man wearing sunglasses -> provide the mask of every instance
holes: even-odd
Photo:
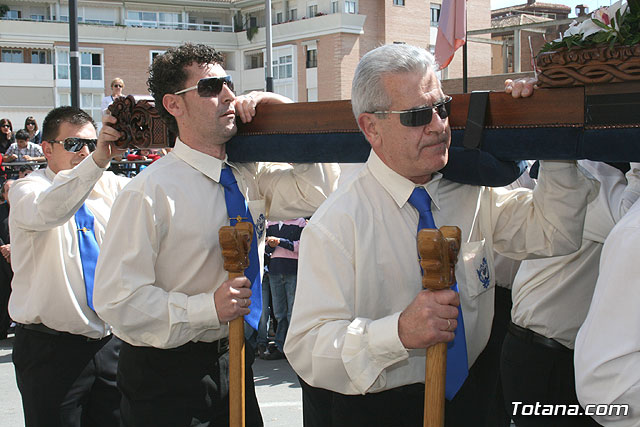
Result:
[[[13,358],[27,426],[119,426],[119,408],[120,396],[115,380],[120,340],[112,336],[110,326],[100,319],[91,305],[94,276],[89,258],[97,256],[97,247],[101,244],[116,195],[130,180],[105,171],[111,159],[118,151],[112,143],[121,135],[111,126],[104,126],[98,137],[94,121],[85,111],[72,107],[60,107],[51,111],[44,120],[42,146],[48,165],[15,182],[9,193],[11,206],[10,227],[12,242],[13,291],[9,303],[10,316],[17,324],[13,353]],[[104,123],[113,123],[116,119],[109,117]],[[93,247],[87,245],[88,238]]]
[[[236,132],[236,119],[250,120],[263,103],[290,102],[287,98],[271,93],[256,92],[236,97],[232,80],[222,66],[223,56],[209,46],[185,44],[156,57],[151,68],[148,83],[161,116],[180,136],[171,152],[148,167],[117,197],[97,268],[96,311],[114,327],[114,333],[124,341],[118,367],[118,384],[123,393],[122,416],[124,426],[173,426],[228,425],[228,322],[242,316],[256,327],[260,316],[261,293],[252,290],[261,287],[258,274],[264,251],[266,218],[281,220],[310,215],[333,189],[339,173],[333,165],[241,164],[228,162],[225,145]],[[218,233],[221,226],[226,226],[238,216],[231,211],[238,201],[243,211],[242,220],[254,222],[254,246],[249,253],[250,263],[257,268],[254,282],[245,277],[229,280],[224,268]],[[255,395],[251,365],[253,351],[247,350],[246,381],[246,426],[261,426],[262,420]],[[244,273],[250,276],[251,267]]]
[[[451,138],[448,116],[454,106],[441,89],[433,56],[424,49],[402,44],[384,45],[366,54],[358,64],[352,86],[352,110],[372,149],[368,161],[348,184],[341,186],[313,216],[301,236],[297,292],[284,352],[301,379],[305,426],[368,426],[373,425],[414,426],[423,424],[425,368],[425,347],[448,342],[446,426],[485,425],[493,394],[481,386],[487,373],[477,359],[488,341],[492,323],[494,298],[493,249],[510,257],[547,256],[574,251],[579,247],[587,199],[595,187],[577,169],[574,162],[544,162],[537,189],[509,191],[454,183],[436,172],[446,166]],[[431,228],[457,225],[462,231],[461,249],[455,269],[459,293],[451,289],[435,291],[423,290],[416,238],[418,228]]]

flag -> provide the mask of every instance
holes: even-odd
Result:
[[[443,0],[442,5],[438,28],[435,51],[435,58],[441,69],[446,68],[453,58],[455,51],[466,42],[466,0]]]

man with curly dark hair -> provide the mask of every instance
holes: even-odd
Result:
[[[98,286],[94,295],[96,311],[113,325],[114,333],[124,341],[118,368],[118,385],[123,394],[121,413],[124,426],[145,426],[228,425],[228,322],[243,316],[255,329],[261,314],[260,274],[264,250],[266,216],[274,220],[309,216],[335,187],[340,170],[334,165],[242,164],[230,162],[226,155],[226,143],[236,132],[236,116],[246,123],[255,115],[257,104],[291,102],[287,97],[258,91],[236,97],[232,80],[222,67],[223,57],[212,48],[204,45],[185,44],[158,56],[151,67],[148,83],[159,111],[179,136],[174,149],[135,177],[116,201],[96,272]],[[254,223],[254,243],[249,254],[251,264],[243,277],[230,280],[225,269],[217,231],[239,215],[232,208],[239,205],[244,219]],[[262,420],[254,389],[251,360],[246,361],[246,426],[262,426]]]
[[[184,82],[187,78],[187,71],[185,67],[193,62],[200,64],[223,64],[224,58],[222,54],[205,45],[185,44],[179,49],[169,51],[164,55],[158,56],[150,68],[150,75],[147,82],[150,93],[154,95],[156,108],[163,119],[174,133],[178,134],[178,127],[175,117],[167,111],[162,102],[164,95],[174,93],[181,89]]]

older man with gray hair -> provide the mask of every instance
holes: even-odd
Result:
[[[510,190],[464,185],[446,180],[437,172],[447,164],[451,135],[448,119],[452,99],[444,94],[437,76],[433,56],[424,49],[406,45],[384,45],[366,54],[357,67],[352,88],[353,112],[372,149],[367,163],[332,195],[313,216],[301,237],[298,286],[285,352],[302,383],[305,426],[359,425],[414,426],[422,424],[425,372],[425,348],[444,341],[449,343],[447,383],[446,426],[484,425],[488,410],[481,405],[489,398],[478,391],[480,371],[474,364],[490,335],[494,301],[494,273],[493,250],[516,259],[571,253],[579,247],[587,201],[596,186],[581,174],[573,161],[542,161],[539,184],[535,190],[522,189]],[[425,227],[451,225],[460,227],[463,241],[456,269],[458,292],[449,289],[437,291],[422,290],[415,233]]]

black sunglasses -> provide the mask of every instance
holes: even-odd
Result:
[[[62,141],[53,140],[48,142],[53,143],[61,143],[66,151],[73,152],[77,152],[81,150],[86,145],[91,153],[96,149],[97,139],[89,139],[85,138],[69,137]]]
[[[123,86],[118,84],[114,84],[113,87],[118,88],[123,88]]]
[[[445,96],[444,100],[436,103],[431,106],[427,106],[414,109],[399,111],[376,111],[372,114],[399,114],[400,122],[403,126],[410,127],[417,127],[427,125],[432,121],[434,109],[441,119],[445,119],[451,114],[451,106],[452,96]]]
[[[219,95],[225,83],[232,92],[234,91],[234,86],[231,75],[228,75],[223,77],[212,77],[200,79],[196,85],[176,92],[173,94],[177,95],[185,93],[189,91],[197,89],[197,92],[200,97],[213,97]]]
[[[1,127],[11,128],[11,125],[7,124],[3,124],[1,125],[0,126]]]

